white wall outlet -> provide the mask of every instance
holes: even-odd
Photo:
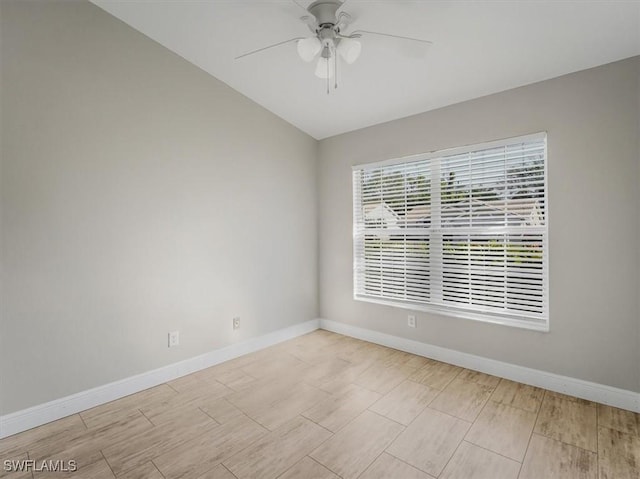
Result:
[[[179,331],[173,331],[168,333],[168,346],[169,348],[180,345],[179,344]]]
[[[240,317],[234,317],[233,320],[233,329],[235,330],[240,328]]]
[[[416,316],[414,315],[408,315],[407,321],[408,327],[415,328],[416,328]]]

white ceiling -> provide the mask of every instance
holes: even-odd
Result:
[[[402,54],[393,40],[389,42],[376,37],[363,38],[363,52],[355,64],[340,66],[339,88],[327,95],[325,82],[314,76],[314,63],[305,63],[298,57],[294,42],[238,61],[233,58],[242,53],[290,38],[310,35],[309,29],[297,19],[306,13],[291,0],[270,1],[212,0],[92,0],[97,5],[317,139],[324,138],[367,126],[407,116],[640,54],[640,1],[437,1],[349,0],[343,9],[356,19],[346,33],[358,28],[426,39],[434,43],[420,60]],[[311,0],[296,0],[306,8]]]

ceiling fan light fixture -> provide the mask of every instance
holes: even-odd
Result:
[[[333,78],[335,74],[335,63],[332,57],[322,57],[318,59],[315,71],[315,75],[319,78],[324,79]]]
[[[299,4],[297,0],[291,0],[299,7],[305,10],[309,14],[300,18],[311,31],[312,36],[306,38],[298,37],[292,38],[245,53],[236,57],[236,60],[284,45],[296,42],[298,54],[303,61],[311,62],[316,58],[315,73],[317,77],[326,81],[327,93],[330,93],[330,80],[334,80],[333,85],[334,90],[338,88],[339,56],[349,65],[357,61],[361,54],[362,46],[359,38],[372,36],[400,41],[405,45],[420,46],[420,50],[424,50],[433,43],[426,40],[398,35],[366,30],[359,30],[351,31],[350,28],[353,18],[343,10],[344,4],[349,0],[306,0],[312,3],[306,8]]]
[[[297,49],[298,53],[302,60],[306,62],[311,62],[316,56],[320,52],[322,45],[321,41],[316,37],[303,38],[305,39],[298,40],[297,45]]]
[[[346,38],[344,37],[340,39],[337,47],[337,51],[347,64],[352,64],[359,58],[362,48],[361,43],[357,40],[350,38]]]

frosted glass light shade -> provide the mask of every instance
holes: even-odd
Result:
[[[362,46],[360,42],[356,40],[349,38],[341,38],[339,43],[337,47],[337,50],[340,55],[345,61],[346,63],[351,64],[357,60],[360,55]]]
[[[312,61],[315,56],[320,52],[322,45],[320,40],[316,37],[305,38],[297,41],[297,50],[300,57],[306,62]]]
[[[315,71],[315,75],[319,78],[323,79],[332,78],[335,74],[335,66],[333,58],[329,58],[321,57],[318,61]]]

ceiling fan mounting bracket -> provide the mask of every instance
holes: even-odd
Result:
[[[338,0],[317,0],[308,7],[308,11],[316,18],[318,24],[321,28],[330,26],[333,27],[339,22],[336,15],[337,10],[342,6],[342,2]]]

